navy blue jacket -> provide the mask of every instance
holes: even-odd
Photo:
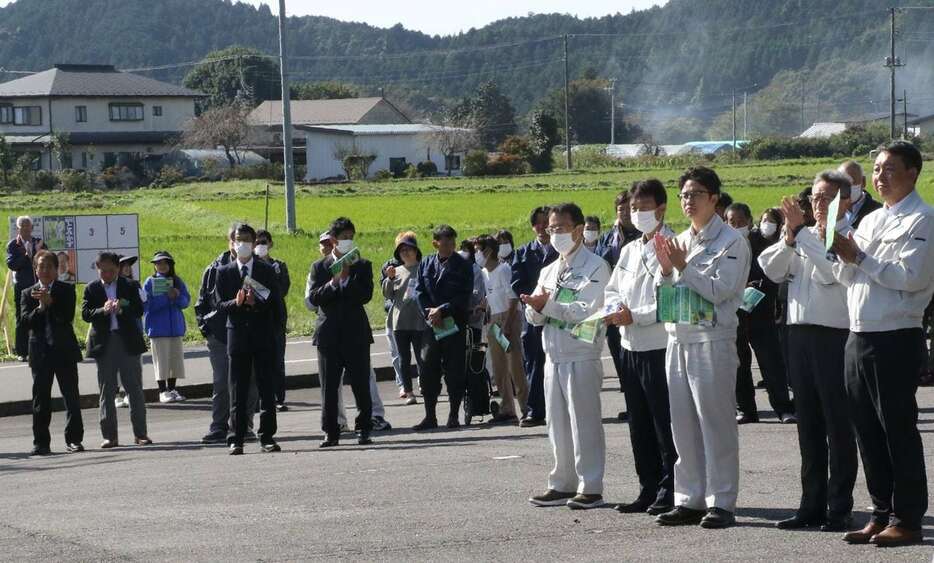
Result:
[[[227,332],[227,317],[226,312],[218,310],[214,296],[214,292],[216,284],[217,270],[232,261],[233,257],[229,251],[225,251],[210,265],[204,270],[198,297],[194,307],[197,322],[202,335],[206,337],[211,336],[226,344]]]
[[[641,237],[642,233],[635,228],[621,229],[614,223],[613,227],[601,237],[594,253],[603,258],[610,265],[611,269],[615,267],[619,259],[622,247],[632,241]]]
[[[532,293],[537,284],[541,270],[558,258],[558,254],[550,244],[545,249],[537,239],[517,249],[511,265],[511,286],[517,296],[524,294],[528,295]]]
[[[469,302],[473,293],[474,279],[472,264],[455,252],[442,264],[437,254],[426,257],[419,263],[416,297],[420,306],[427,316],[427,310],[433,308],[441,308],[445,317],[451,316],[460,327],[467,325]]]
[[[317,315],[313,341],[314,346],[329,348],[339,348],[351,354],[357,353],[366,355],[368,347],[373,341],[371,328],[364,306],[372,300],[374,287],[371,261],[361,258],[349,266],[349,275],[345,287],[335,286],[330,283],[333,277],[330,270],[335,261],[333,253],[313,263],[306,290],[306,304],[316,308]]]
[[[24,246],[18,242],[18,238],[14,238],[8,242],[6,249],[6,263],[8,267],[13,273],[14,287],[21,293],[23,289],[30,288],[37,282],[32,262],[27,254]],[[47,249],[46,245],[40,238],[32,237],[32,244],[33,256],[40,250]]]

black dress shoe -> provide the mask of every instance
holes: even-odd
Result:
[[[520,427],[527,428],[531,427],[544,426],[546,423],[545,419],[541,418],[526,417],[521,420],[519,424]]]
[[[438,424],[437,419],[425,417],[422,421],[412,427],[417,431],[434,429],[438,428]]]
[[[845,532],[851,529],[853,524],[853,520],[851,515],[848,514],[844,516],[828,516],[824,523],[820,526],[820,530],[824,532]]]
[[[74,443],[70,443],[66,445],[66,451],[69,453],[78,453],[86,450],[80,442],[76,442]]]
[[[276,405],[276,410],[279,412],[286,412],[290,409],[289,408],[286,404],[282,403],[280,403]]]
[[[618,504],[614,506],[615,510],[621,513],[645,513],[651,503],[642,499],[638,499],[632,503],[622,504]]]
[[[628,411],[620,411],[618,414],[617,418],[618,422],[623,423],[628,422],[629,418],[629,416]]]
[[[373,443],[369,433],[363,431],[359,436],[357,441],[358,445],[368,445]]]
[[[743,424],[758,423],[759,419],[758,415],[753,415],[741,413],[736,416],[736,422],[741,425]]]
[[[37,446],[32,449],[30,456],[46,456],[51,455],[51,449],[47,446]]]
[[[821,516],[801,516],[797,514],[793,517],[776,522],[776,527],[780,529],[800,529],[818,527],[824,522],[824,518]]]
[[[329,437],[319,443],[319,448],[327,448],[334,447],[339,445],[339,438],[335,437]]]
[[[207,444],[226,443],[226,432],[214,432],[204,435],[201,439],[201,444]]]
[[[261,451],[264,453],[272,453],[281,451],[281,447],[275,442],[270,442],[261,445]]]
[[[449,417],[445,426],[449,429],[455,429],[460,427],[460,423],[458,415],[456,413],[452,413]]]
[[[242,445],[230,444],[229,449],[229,455],[243,455],[244,451]]]
[[[735,525],[735,516],[732,512],[716,507],[708,508],[707,514],[702,519],[700,523],[701,527],[709,529],[718,529],[730,527]]]
[[[658,515],[656,519],[656,523],[663,526],[695,525],[699,524],[705,515],[705,511],[692,509],[683,506],[679,506],[668,512]]]
[[[669,512],[674,508],[673,504],[669,503],[660,503],[657,501],[645,509],[647,513],[651,515],[656,516]]]

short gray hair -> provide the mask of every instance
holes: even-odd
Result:
[[[838,188],[841,199],[850,199],[851,193],[852,179],[846,174],[837,170],[829,169],[818,173],[815,178],[813,184],[815,185],[820,182],[826,182]]]
[[[16,222],[16,228],[20,228],[26,223],[32,224],[33,222],[30,216],[26,215],[22,216],[17,217]]]
[[[838,170],[844,170],[851,179],[851,185],[856,179],[848,172],[856,170],[860,176],[865,178],[865,174],[863,168],[860,163],[854,160],[847,160],[841,164]]]

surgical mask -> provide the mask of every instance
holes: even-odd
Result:
[[[551,243],[554,248],[560,255],[565,256],[573,250],[575,243],[571,233],[557,233],[552,235],[551,236]]]
[[[650,233],[656,229],[659,223],[654,209],[650,211],[636,211],[632,213],[632,222],[636,229],[645,234]]]
[[[235,244],[235,250],[238,257],[244,259],[248,258],[252,255],[253,249],[253,244],[249,242],[237,241]]]
[[[462,250],[457,252],[461,257],[462,258],[466,260],[469,260],[470,256],[469,252]]]
[[[584,240],[587,243],[592,243],[596,241],[599,237],[599,231],[593,230],[585,230],[583,234]]]
[[[257,256],[261,258],[265,258],[269,253],[269,248],[267,244],[263,244],[256,245],[254,250]]]
[[[778,226],[777,224],[772,222],[766,221],[761,221],[759,227],[760,233],[765,237],[771,237],[777,232]]]
[[[481,252],[477,252],[474,257],[475,261],[478,266],[483,267],[486,263],[486,259],[483,253]]]
[[[748,225],[743,227],[738,228],[734,229],[737,230],[742,236],[747,237],[749,236],[749,229]]]
[[[350,239],[344,240],[338,240],[335,247],[338,252],[342,255],[349,253],[354,247],[354,241]]]
[[[504,259],[511,255],[513,251],[512,244],[500,244],[498,251],[498,258]]]

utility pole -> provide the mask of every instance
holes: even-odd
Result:
[[[568,42],[568,35],[564,34],[564,67],[565,117],[565,132],[566,164],[566,169],[569,170],[572,168],[571,145],[569,126],[570,121],[569,116],[569,97]]]
[[[908,109],[907,94],[907,90],[903,90],[903,97],[901,100],[903,103],[903,128],[902,139],[908,139]]]
[[[732,152],[735,159],[736,147],[737,143],[736,132],[737,131],[736,124],[736,103],[735,88],[731,90],[732,108]]]
[[[610,79],[610,85],[607,89],[610,93],[610,104],[611,108],[610,125],[610,144],[615,146],[615,125],[616,121],[615,116],[615,87],[616,79]]]
[[[748,141],[749,137],[748,136],[748,100],[747,96],[748,92],[744,91],[743,96],[743,140]]]
[[[279,12],[278,16],[279,32],[281,94],[283,122],[282,127],[283,131],[284,171],[287,232],[291,234],[296,233],[296,220],[295,197],[294,174],[292,146],[292,127],[290,111],[290,95],[287,68],[287,64],[285,28],[286,24],[285,0],[279,0]]]
[[[885,67],[890,68],[890,136],[894,141],[896,134],[896,68],[904,66],[896,55],[896,46],[895,42],[896,32],[896,23],[895,19],[896,13],[896,7],[890,8],[890,18],[891,22],[890,29],[890,55],[885,60]]]
[[[801,132],[805,131],[807,128],[805,110],[805,101],[806,97],[805,88],[805,82],[802,77],[801,84]]]

